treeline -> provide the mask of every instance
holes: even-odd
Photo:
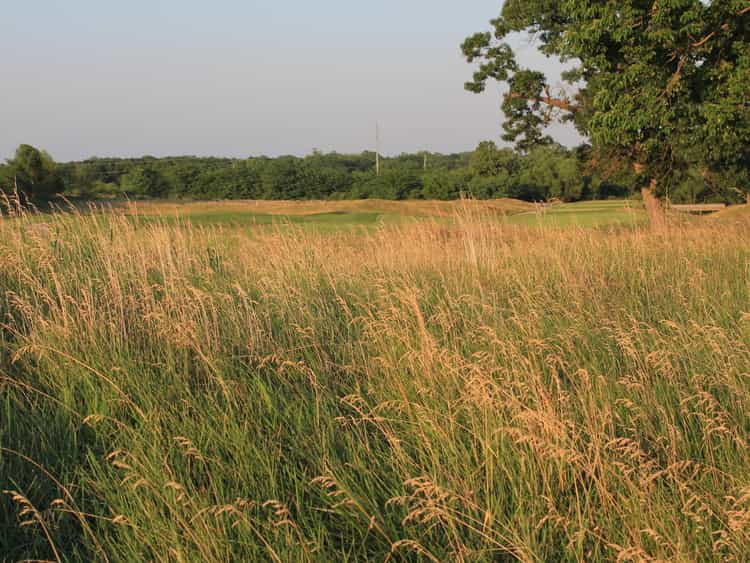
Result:
[[[508,197],[531,201],[553,200],[572,201],[631,196],[636,183],[634,178],[622,173],[614,177],[592,168],[587,146],[571,149],[557,145],[541,146],[523,154],[488,141],[480,144],[474,152],[445,155],[429,153],[407,154],[381,159],[380,174],[375,171],[375,153],[369,152],[353,155],[315,152],[305,157],[284,156],[276,158],[258,157],[243,159],[192,157],[93,158],[83,161],[56,164],[48,154],[28,145],[20,146],[14,158],[0,166],[0,189],[8,191],[16,188],[29,199],[42,200],[61,194],[69,198],[92,199],[114,198],[233,199],[438,199],[447,200],[467,196],[482,199]],[[698,176],[671,195],[674,201],[723,201],[734,197],[729,193],[719,193]]]

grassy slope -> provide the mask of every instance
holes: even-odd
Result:
[[[278,202],[270,201],[215,203],[140,203],[127,211],[140,216],[166,218],[171,221],[181,221],[199,225],[219,225],[258,226],[291,223],[325,231],[361,227],[372,228],[384,224],[425,220],[449,222],[457,213],[473,212],[496,217],[511,224],[549,226],[572,226],[593,227],[640,224],[646,219],[640,208],[625,201],[585,202],[555,206],[543,210],[527,203],[515,200],[452,202],[420,201],[396,202],[377,200],[334,202]]]
[[[533,205],[519,200],[503,199],[484,201],[432,201],[419,200],[397,201],[370,199],[366,200],[319,201],[310,200],[288,201],[263,200],[204,202],[170,202],[166,201],[140,202],[125,205],[124,209],[131,212],[137,211],[142,214],[169,215],[177,214],[186,215],[197,213],[223,213],[234,212],[256,214],[283,215],[309,215],[338,212],[357,213],[376,213],[412,216],[442,216],[454,214],[457,209],[465,208],[493,210],[499,213],[511,213],[533,210]]]
[[[619,200],[615,201],[600,201],[584,202],[554,206],[547,209],[513,215],[508,221],[513,224],[552,226],[559,227],[563,226],[596,227],[616,225],[636,225],[645,222],[645,213],[635,204],[625,201]]]
[[[533,205],[519,200],[502,199],[489,201],[410,201],[400,202],[381,200],[330,201],[249,201],[181,203],[167,202],[140,202],[124,206],[125,213],[146,222],[163,222],[204,226],[259,227],[293,225],[320,232],[335,232],[343,230],[373,230],[385,225],[428,220],[442,223],[449,222],[458,213],[476,212],[499,218],[533,209]]]
[[[734,205],[710,216],[708,219],[719,222],[747,222],[750,218],[750,205]]]
[[[303,229],[269,230],[251,238],[237,232],[159,224],[139,225],[119,217],[57,217],[41,228],[24,220],[0,222],[0,435],[2,488],[16,492],[0,499],[0,544],[3,558],[91,560],[225,561],[230,560],[514,560],[741,560],[750,551],[750,455],[748,451],[750,399],[750,344],[747,225],[701,223],[676,229],[667,241],[640,230],[528,229],[467,212],[448,223],[406,224],[361,235],[324,236]],[[31,526],[17,527],[17,513],[22,509]]]

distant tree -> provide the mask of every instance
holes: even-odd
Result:
[[[576,201],[582,199],[585,182],[582,175],[579,163],[575,155],[558,145],[536,147],[531,151],[527,157],[523,159],[522,168],[517,178],[516,188],[512,196],[524,199],[559,199],[565,201]]]
[[[414,199],[422,197],[422,177],[415,172],[403,169],[394,169],[390,168],[382,171],[379,176],[372,172],[361,173],[355,174],[351,193],[353,198],[372,198],[394,200]]]
[[[0,163],[0,192],[7,191],[11,191],[13,184],[13,174],[10,166],[6,164]]]
[[[302,178],[300,160],[292,156],[283,156],[269,161],[267,166],[265,166],[261,176],[262,188],[262,194],[265,199],[273,199],[277,200],[290,199],[305,199],[306,192]]]
[[[461,47],[469,62],[480,62],[473,80],[465,86],[472,92],[482,92],[491,78],[509,85],[502,106],[505,116],[505,140],[515,141],[522,150],[550,142],[543,129],[554,120],[573,121],[580,132],[592,139],[594,157],[600,162],[617,162],[636,170],[646,191],[664,192],[694,166],[709,175],[747,162],[750,149],[750,8],[746,0],[676,0],[665,2],[634,0],[603,2],[599,0],[506,0],[499,17],[492,21],[493,33],[478,33],[467,39]],[[564,78],[577,89],[573,95],[555,91],[544,73],[521,67],[506,39],[515,32],[533,35],[543,53],[575,64]]]
[[[479,198],[515,197],[532,201],[554,197],[570,200],[628,194],[629,176],[619,171],[615,180],[602,180],[603,174],[588,171],[584,164],[592,159],[590,147],[584,146],[572,152],[555,144],[536,148],[522,154],[489,141],[480,144],[474,152],[444,155],[431,152],[426,170],[423,153],[401,155],[387,158],[379,176],[374,171],[372,153],[350,155],[317,152],[302,158],[287,156],[277,158],[257,157],[242,159],[195,157],[92,158],[83,161],[54,164],[55,178],[67,196],[83,198],[112,198],[124,194],[131,198],[240,199],[313,199],[375,198],[394,199],[455,199],[464,194]],[[682,198],[689,188],[696,198],[736,201],[739,195],[738,189],[720,189],[714,185],[747,186],[741,171],[703,174],[695,169],[706,188],[698,190],[695,184],[670,191],[671,198]],[[0,189],[13,189],[14,167],[10,165],[0,166]],[[35,161],[24,156],[19,162]],[[581,170],[586,170],[586,176],[581,179]]]
[[[493,141],[484,141],[479,144],[471,156],[469,166],[472,173],[477,176],[495,176],[502,173],[513,174],[518,170],[519,162],[519,155],[510,149],[499,149]]]
[[[408,199],[420,198],[422,193],[422,179],[420,174],[409,170],[390,170],[381,175],[385,189],[382,195],[385,199],[401,200]]]
[[[424,175],[423,179],[422,196],[426,199],[449,200],[457,199],[463,194],[469,192],[469,183],[471,176],[467,169],[459,169],[455,170],[436,170],[430,171]]]
[[[150,164],[137,166],[121,178],[120,186],[122,191],[132,197],[165,197],[168,192],[168,184],[163,175]]]
[[[33,201],[43,201],[62,191],[64,187],[54,161],[50,155],[30,145],[22,144],[18,148],[13,159],[8,162],[8,169],[6,174],[11,177],[18,188],[27,199]]]
[[[747,162],[732,166],[728,166],[721,169],[714,169],[708,172],[704,171],[699,175],[705,188],[704,192],[698,195],[699,199],[736,203],[741,201],[750,204],[750,158]]]
[[[521,199],[538,199],[533,197],[528,197],[523,194],[520,196],[514,194],[515,177],[509,174],[506,170],[502,169],[493,175],[475,176],[468,182],[467,191],[472,197],[480,199],[492,199],[506,197],[518,197]]]
[[[334,154],[328,155],[318,152],[307,157],[302,161],[300,169],[301,181],[305,184],[306,198],[317,199],[323,199],[330,198],[334,193],[349,192],[352,185],[352,177],[347,167],[340,157]]]

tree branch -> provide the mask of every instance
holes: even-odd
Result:
[[[548,95],[543,96],[538,96],[529,99],[531,101],[543,103],[552,107],[571,112],[576,113],[580,111],[580,107],[574,104],[567,98],[555,98]],[[510,99],[516,99],[523,98],[522,94],[515,92],[509,92],[506,96]]]
[[[682,76],[682,72],[687,60],[685,56],[680,58],[677,68],[675,72],[671,78],[667,86],[665,93],[668,95],[670,95],[679,82]]]
[[[719,32],[715,30],[710,33],[702,39],[696,42],[692,43],[692,47],[697,48],[701,47],[716,36]],[[750,12],[750,6],[749,6],[737,12],[735,16],[740,17]],[[726,31],[729,27],[729,22],[723,24],[720,28],[721,31]]]

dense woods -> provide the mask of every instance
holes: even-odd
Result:
[[[430,153],[407,154],[381,159],[381,172],[375,173],[375,153],[346,154],[314,152],[308,156],[254,157],[243,159],[192,157],[91,158],[80,162],[55,163],[50,155],[28,145],[20,146],[15,157],[0,167],[0,187],[9,193],[16,188],[26,198],[41,202],[59,194],[76,199],[143,198],[202,199],[433,199],[448,200],[466,196],[482,199],[509,197],[530,201],[603,199],[632,196],[637,186],[637,177],[626,169],[612,173],[591,165],[591,148],[587,146],[571,149],[555,144],[540,145],[524,151],[498,147],[493,141],[481,142],[474,152],[447,155]],[[708,181],[696,171],[673,189],[670,196],[674,201],[696,202],[713,201],[734,202],[742,196],[730,183],[720,184]]]

